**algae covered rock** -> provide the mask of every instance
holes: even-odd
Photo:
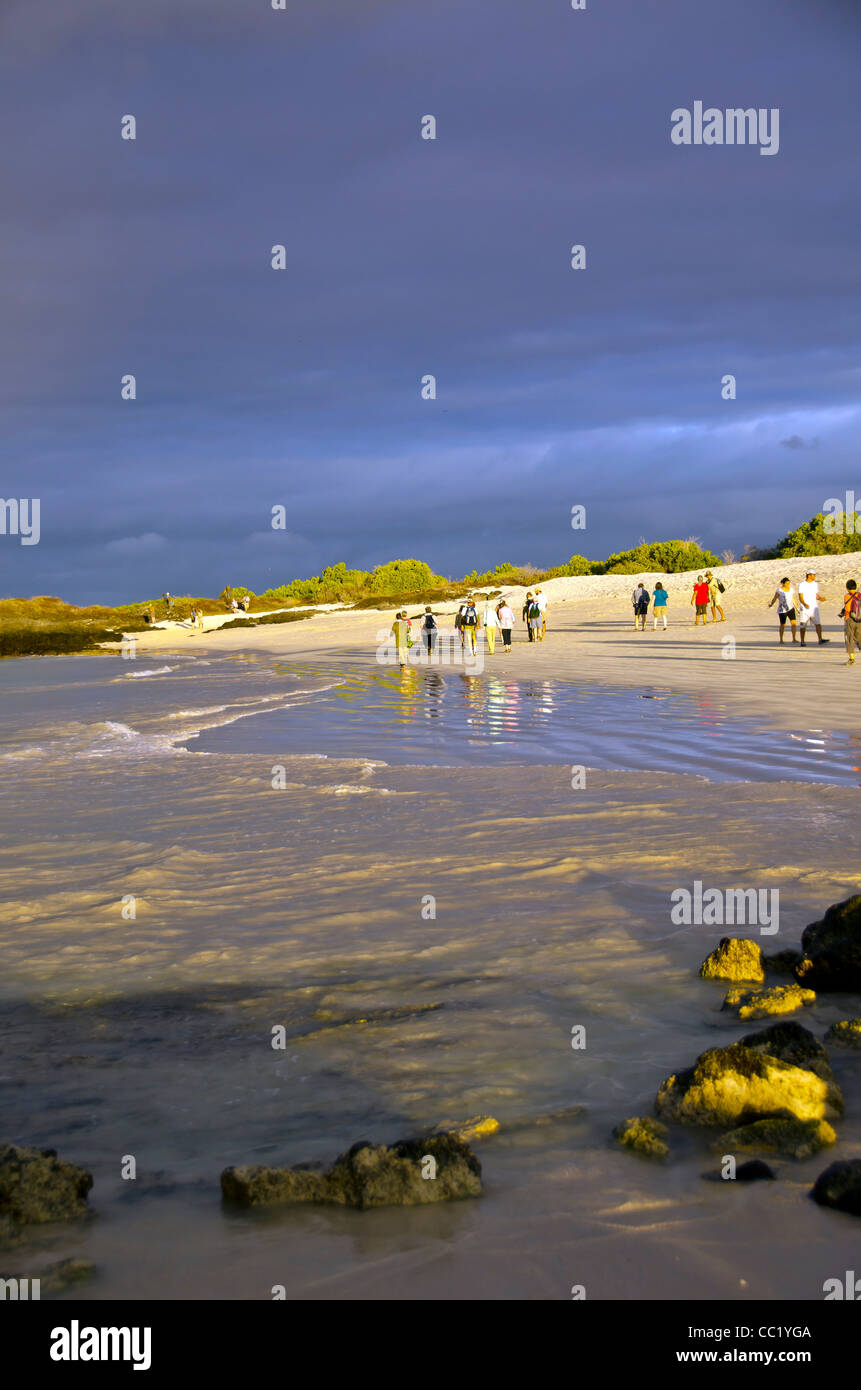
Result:
[[[494,1117],[481,1115],[468,1120],[449,1124],[440,1124],[434,1132],[442,1134],[451,1134],[466,1144],[488,1138],[500,1130],[500,1123]]]
[[[834,1162],[818,1177],[809,1195],[819,1204],[850,1213],[861,1217],[861,1158]]]
[[[667,1126],[651,1117],[631,1117],[614,1128],[613,1135],[623,1147],[647,1156],[657,1158],[665,1158],[670,1151],[665,1137],[668,1133]]]
[[[725,1133],[714,1145],[723,1152],[755,1151],[768,1152],[796,1159],[804,1159],[836,1142],[837,1136],[830,1124],[823,1120],[800,1120],[794,1117],[788,1116],[759,1120]]]
[[[789,1064],[776,1057],[738,1043],[724,1048],[709,1049],[699,1057],[693,1067],[669,1077],[662,1083],[656,1098],[657,1113],[664,1119],[685,1124],[735,1126],[776,1115],[791,1114],[801,1119],[831,1119],[843,1113],[843,1098],[837,1085],[807,1069]]]
[[[818,990],[829,991],[861,991],[861,895],[856,895],[828,908],[823,918],[805,928],[802,937],[805,959],[798,968],[797,975],[807,985]]]
[[[20,1224],[37,1224],[80,1217],[88,1211],[86,1197],[93,1184],[92,1175],[84,1169],[59,1159],[53,1149],[42,1150],[11,1145],[0,1146],[0,1214]]]
[[[813,1033],[794,1020],[773,1023],[762,1029],[744,1036],[740,1040],[741,1044],[754,1050],[766,1053],[794,1066],[807,1068],[831,1083],[834,1078],[826,1050]]]
[[[749,939],[725,937],[720,940],[719,944],[702,963],[699,973],[702,978],[735,981],[763,982],[765,978],[762,952],[759,944]]]
[[[843,1020],[832,1024],[826,1035],[826,1041],[835,1044],[855,1049],[861,1049],[861,1018]]]
[[[722,1008],[736,1011],[741,1020],[755,1019],[794,1012],[803,1006],[812,1005],[816,998],[814,991],[794,983],[789,985],[777,986],[758,991],[749,990],[736,986],[727,993]]]
[[[338,1158],[329,1169],[297,1168],[274,1169],[255,1165],[227,1168],[220,1177],[224,1200],[244,1207],[302,1203],[323,1203],[349,1206],[364,1210],[375,1207],[427,1204],[481,1195],[481,1164],[465,1143],[451,1133],[441,1133],[403,1140],[389,1147],[360,1142]]]

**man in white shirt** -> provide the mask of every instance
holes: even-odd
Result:
[[[546,614],[547,600],[541,589],[537,588],[535,594],[535,601],[540,609],[541,617],[541,631],[539,640],[543,640],[546,633]]]
[[[820,593],[814,572],[807,572],[806,582],[799,584],[798,589],[800,607],[799,618],[800,639],[801,645],[805,645],[806,631],[809,625],[813,625],[817,633],[819,644],[826,644],[830,639],[822,637],[822,630],[819,604],[828,597]]]

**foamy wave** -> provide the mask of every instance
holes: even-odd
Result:
[[[125,678],[139,678],[155,676],[163,674],[170,673],[174,668],[170,666],[163,666],[165,667],[145,670],[143,671],[130,671],[125,673]]]

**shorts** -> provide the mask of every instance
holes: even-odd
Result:
[[[708,604],[696,604],[696,611],[697,615],[706,615],[708,608]]]
[[[778,615],[780,626],[783,627],[788,618],[791,622],[795,622],[796,618],[796,611],[794,607],[786,611],[779,612]]]
[[[800,620],[801,626],[818,626],[821,624],[820,613],[818,606],[813,609],[804,609]]]

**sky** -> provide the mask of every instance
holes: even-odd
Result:
[[[54,594],[73,602],[127,602],[163,592],[216,595],[227,582],[259,591],[340,561],[362,568],[413,555],[448,577],[510,561],[551,567],[578,553],[596,559],[646,540],[696,536],[713,551],[769,544],[851,489],[861,498],[861,316],[859,312],[861,0],[590,0],[578,11],[566,0],[287,0],[283,11],[267,0],[76,0],[66,7],[0,0],[0,497],[40,500],[39,544],[0,533],[0,596]],[[756,145],[674,145],[672,112],[703,107],[779,110],[779,149],[769,156]],[[571,246],[586,247],[586,268],[572,269]],[[586,529],[571,529],[572,507],[586,507]],[[285,246],[285,270],[272,269],[272,247]],[[122,379],[134,375],[136,399],[122,399]],[[425,376],[436,377],[436,399],[421,398]],[[426,115],[436,118],[436,140],[421,138]],[[125,116],[135,116],[136,139],[121,138]],[[725,376],[736,377],[736,399],[722,398]],[[271,527],[277,506],[287,509],[284,530]]]

